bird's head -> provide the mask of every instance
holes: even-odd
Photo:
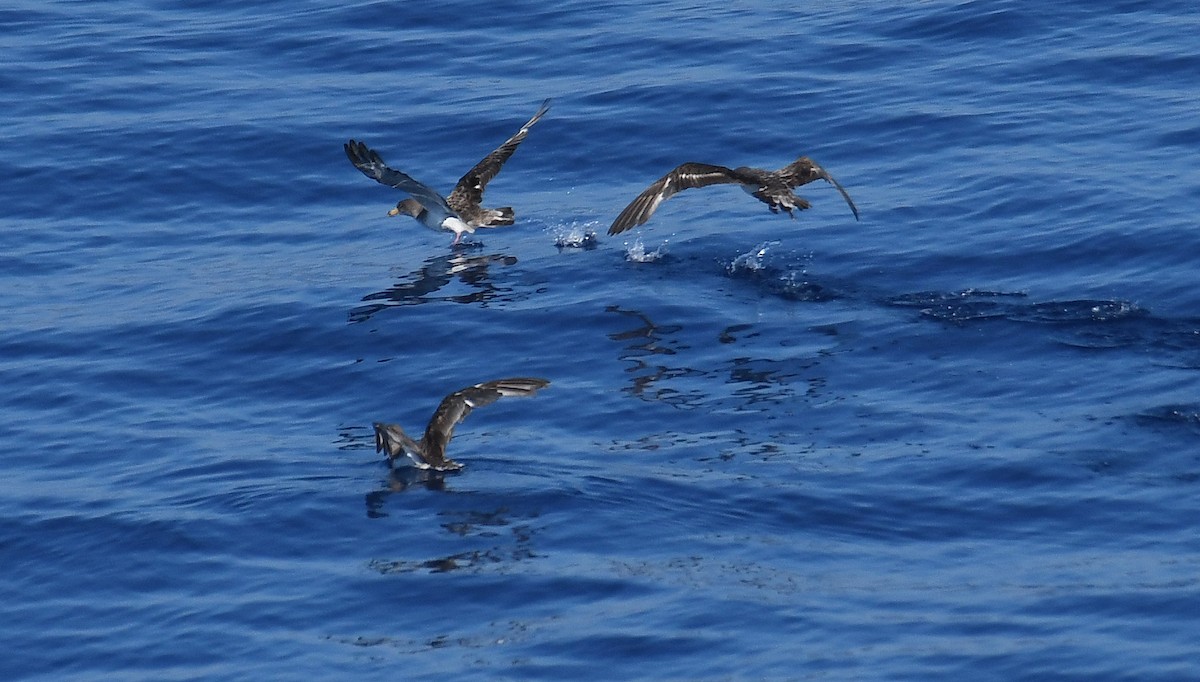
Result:
[[[425,209],[416,199],[410,198],[399,201],[396,206],[388,212],[388,216],[395,216],[400,214],[404,214],[415,218]]]

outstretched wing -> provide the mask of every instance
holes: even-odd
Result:
[[[618,216],[608,230],[608,235],[615,235],[647,222],[661,203],[682,190],[718,184],[745,183],[747,179],[732,169],[722,166],[699,163],[684,163],[652,184],[632,201]]]
[[[841,194],[851,209],[856,219],[860,219],[858,210],[848,193],[841,184],[828,173],[824,168],[808,157],[802,156],[794,162],[783,168],[779,172],[789,187],[793,189],[818,179],[824,179],[836,188]]]
[[[363,174],[387,186],[399,189],[408,193],[418,200],[428,210],[441,208],[447,215],[458,215],[442,196],[427,186],[402,172],[388,167],[377,152],[369,148],[363,143],[350,139],[344,146],[347,157]]]
[[[481,204],[483,193],[487,185],[500,171],[503,165],[513,154],[526,137],[529,131],[547,112],[552,100],[548,98],[542,104],[533,117],[505,142],[478,163],[460,179],[448,198],[450,204],[456,206],[470,205],[477,206]]]
[[[522,397],[531,395],[550,384],[548,380],[537,378],[508,378],[483,383],[459,390],[443,399],[431,419],[422,440],[422,444],[428,463],[436,467],[446,461],[445,452],[456,425],[462,421],[474,408],[488,405],[506,396]]]

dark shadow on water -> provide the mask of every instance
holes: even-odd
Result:
[[[437,525],[447,533],[469,544],[482,545],[444,556],[427,559],[373,559],[367,563],[370,568],[382,574],[411,573],[417,572],[444,573],[461,570],[476,571],[537,557],[531,547],[536,528],[528,522],[538,516],[537,512],[515,513],[507,505],[483,510],[446,508],[442,502],[451,498],[440,496],[420,498],[421,514],[440,517]],[[367,518],[382,519],[392,516],[387,507],[393,496],[412,491],[449,492],[448,483],[464,471],[439,471],[401,465],[390,467],[379,488],[365,494],[364,498]],[[341,440],[361,440],[345,430]],[[454,496],[456,504],[468,499],[463,496]]]
[[[350,323],[364,322],[384,309],[442,301],[457,303],[485,305],[491,301],[514,301],[521,296],[513,288],[497,282],[497,270],[517,263],[517,257],[498,253],[471,255],[467,251],[481,249],[482,245],[466,244],[449,253],[431,257],[418,268],[402,277],[389,288],[362,297],[365,304],[350,310],[348,317]]]
[[[618,356],[620,360],[632,363],[625,371],[630,375],[629,384],[622,391],[644,400],[664,402],[683,409],[694,409],[706,397],[702,394],[685,394],[674,389],[655,386],[661,381],[686,376],[701,376],[705,373],[684,367],[672,365],[665,360],[677,354],[677,349],[687,349],[675,340],[669,338],[683,329],[680,325],[657,325],[646,315],[640,311],[622,309],[617,306],[607,306],[606,312],[617,314],[633,321],[636,326],[625,331],[610,333],[609,339],[625,344]]]
[[[373,430],[369,427],[359,425],[347,424],[338,425],[338,438],[334,443],[338,449],[344,451],[353,450],[368,449],[372,447],[373,437]]]
[[[445,477],[460,475],[460,471],[443,472],[430,469],[420,469],[408,466],[401,466],[390,469],[384,487],[366,494],[365,499],[368,518],[381,518],[389,515],[384,509],[387,501],[392,495],[405,492],[413,487],[431,491],[444,491],[446,487]]]
[[[819,376],[809,376],[820,363],[819,356],[803,355],[783,360],[735,356],[710,369],[696,369],[684,365],[679,355],[690,348],[675,337],[684,329],[681,325],[658,325],[641,311],[610,306],[605,309],[634,323],[633,328],[608,334],[609,338],[624,345],[617,358],[630,364],[625,371],[629,378],[623,392],[647,402],[661,402],[683,410],[764,411],[767,404],[811,398],[821,392],[825,380]],[[721,331],[716,341],[723,344],[736,344],[739,338],[757,337],[752,325],[733,325]]]
[[[539,557],[532,549],[535,528],[505,506],[488,511],[468,510],[438,512],[445,519],[439,524],[443,529],[466,542],[483,540],[487,547],[471,549],[429,559],[372,559],[367,566],[382,574],[411,573],[415,572],[446,573],[454,571],[476,571]],[[376,517],[387,516],[387,513],[377,513]],[[368,494],[368,506],[373,502]],[[395,491],[387,491],[383,498]],[[536,518],[535,513],[527,518]]]

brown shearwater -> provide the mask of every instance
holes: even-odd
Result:
[[[451,245],[458,244],[463,233],[473,233],[475,229],[514,225],[514,213],[511,207],[492,209],[483,208],[481,204],[485,187],[498,173],[527,135],[531,127],[540,120],[549,108],[551,100],[546,99],[533,117],[505,142],[478,163],[460,179],[448,197],[443,197],[428,186],[401,172],[388,167],[377,152],[367,147],[365,143],[351,139],[344,146],[348,159],[364,174],[382,184],[408,192],[412,197],[401,200],[387,215],[392,216],[404,213],[413,217],[427,227],[436,231],[450,231],[456,235]]]
[[[845,189],[817,163],[808,157],[800,157],[794,162],[777,171],[746,167],[732,169],[722,166],[691,162],[682,164],[652,184],[629,204],[615,220],[608,231],[608,235],[615,235],[647,222],[661,203],[682,190],[718,184],[739,184],[748,193],[768,205],[772,213],[778,213],[781,208],[794,219],[793,209],[809,209],[810,202],[793,194],[793,189],[818,179],[824,179],[835,187],[843,196],[857,220],[858,210]]]
[[[505,396],[529,396],[550,384],[548,380],[537,378],[506,378],[482,383],[456,391],[443,399],[431,418],[420,441],[415,441],[404,432],[399,425],[374,423],[376,452],[386,451],[390,466],[402,455],[407,455],[417,468],[441,471],[453,471],[461,469],[463,465],[445,457],[445,453],[454,429],[474,408],[488,405]]]

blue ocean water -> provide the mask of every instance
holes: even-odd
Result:
[[[1198,278],[1200,15],[1186,2],[928,2],[817,5],[584,2],[17,2],[0,9],[0,102],[7,143],[0,147],[0,381],[0,677],[7,679],[473,679],[483,680],[1197,679],[1200,618],[1200,288]],[[488,189],[488,205],[516,207],[517,226],[478,233],[464,247],[386,212],[401,195],[358,174],[340,148],[352,136],[442,191],[522,124],[546,96],[555,104]],[[804,153],[820,161],[855,197],[861,222],[824,182],[800,190],[814,205],[790,221],[728,186],[687,191],[668,201],[644,228],[607,238],[607,224],[648,184],[682,161],[779,168]],[[447,392],[499,376],[546,376],[553,384],[535,397],[484,407],[459,427],[450,454],[467,468],[443,477],[386,465],[373,449],[372,421],[397,422],[416,432]]]

